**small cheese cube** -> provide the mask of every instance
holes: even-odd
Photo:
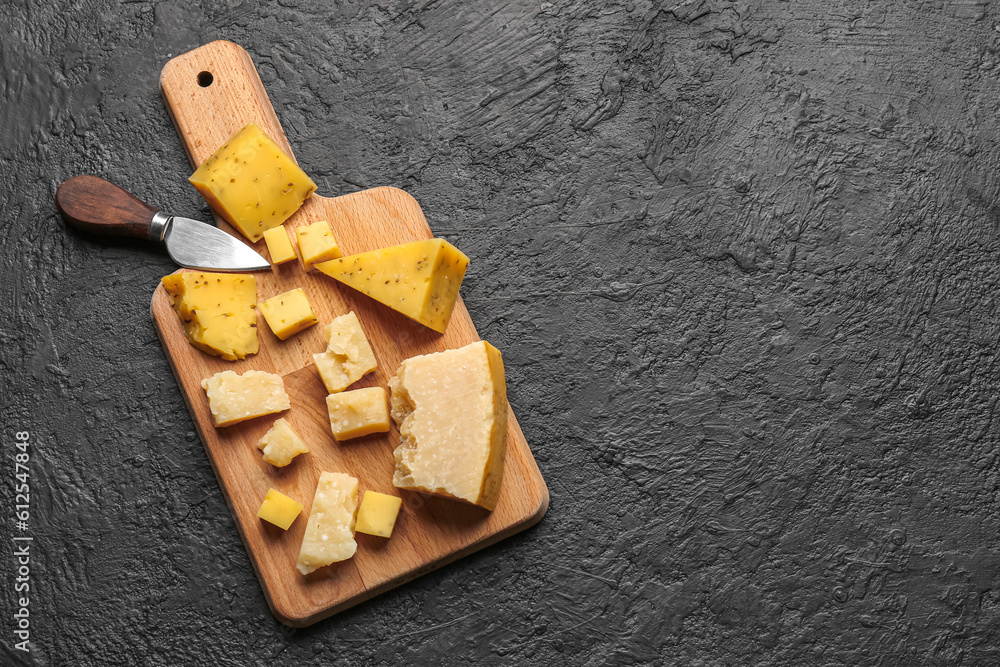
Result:
[[[280,418],[274,422],[271,428],[260,440],[257,445],[258,449],[262,450],[264,461],[278,467],[287,466],[297,455],[310,451],[285,418]]]
[[[386,432],[390,429],[385,390],[381,387],[372,387],[332,394],[327,397],[327,403],[332,433],[338,441],[351,439],[379,432]]]
[[[255,277],[249,274],[213,273],[183,271],[164,277],[161,281],[169,296],[171,304],[179,316],[189,342],[195,347],[207,353],[230,361],[240,359],[258,352],[258,343],[255,308],[257,291]]]
[[[391,390],[392,416],[399,427],[401,444],[395,450],[395,469],[393,483],[396,487],[432,493],[463,500],[493,510],[499,495],[505,458],[508,408],[503,364],[500,352],[486,342],[479,341],[458,349],[414,357],[404,361],[389,384]]]
[[[316,268],[321,272],[438,332],[445,332],[459,294],[459,290],[470,259],[444,239],[428,239],[358,254],[317,264]]]
[[[302,504],[270,487],[265,497],[258,512],[258,517],[284,530],[288,529],[303,509]]]
[[[277,265],[296,259],[296,253],[293,247],[284,225],[280,225],[265,231],[263,235],[270,257],[271,263]]]
[[[221,372],[201,381],[207,395],[214,422],[217,427],[227,426],[249,419],[290,409],[290,401],[280,376],[256,370],[250,370],[241,375],[229,370]]]
[[[259,241],[266,230],[281,224],[291,216],[316,189],[316,185],[280,147],[257,125],[250,123],[227,141],[194,172],[189,180],[215,210],[252,242]]]
[[[296,230],[302,268],[307,271],[311,269],[314,263],[340,258],[342,254],[327,221],[319,221],[310,225],[299,226]]]
[[[368,373],[377,369],[376,359],[356,314],[352,311],[336,318],[324,329],[328,345],[326,352],[313,355],[314,361],[329,394],[342,391]]]
[[[259,304],[259,308],[271,330],[279,339],[284,340],[297,333],[317,323],[317,319],[304,291],[300,287],[273,297]]]
[[[297,562],[297,569],[305,576],[320,567],[351,558],[355,554],[357,547],[354,534],[358,504],[358,479],[342,473],[321,472],[318,482]]]
[[[399,497],[371,491],[366,491],[359,509],[356,528],[356,532],[387,538],[391,536],[402,501]]]

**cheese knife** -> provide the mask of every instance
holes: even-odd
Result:
[[[270,269],[270,263],[251,248],[234,237],[210,224],[168,214],[147,204],[113,183],[93,175],[81,175],[66,180],[58,188],[55,197],[57,207],[68,224],[80,230],[99,234],[142,238],[163,242],[174,262],[185,268],[235,272]]]

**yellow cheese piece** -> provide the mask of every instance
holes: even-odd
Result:
[[[493,510],[500,491],[506,447],[507,415],[508,410],[502,356],[498,350],[486,342],[480,341],[459,349],[419,356],[405,360],[389,383],[393,418],[399,426],[401,444],[396,448],[393,484],[400,488],[423,491],[463,500]]]
[[[214,422],[217,427],[227,426],[253,418],[290,409],[290,401],[280,376],[256,370],[250,370],[241,375],[229,370],[220,372],[202,381],[202,386],[206,392]]]
[[[258,517],[286,531],[304,508],[302,504],[270,487],[265,497],[258,512]]]
[[[319,221],[313,224],[297,227],[296,232],[300,255],[300,259],[303,270],[309,271],[316,262],[331,260],[342,257],[338,244],[327,221]]]
[[[329,394],[342,391],[366,374],[377,369],[377,362],[357,315],[352,311],[336,318],[324,330],[328,344],[326,352],[313,355],[314,361]]]
[[[259,241],[265,231],[281,224],[291,216],[316,189],[316,185],[288,155],[257,125],[250,123],[217,149],[188,179],[215,210],[252,242]]]
[[[356,528],[356,532],[387,538],[391,536],[402,501],[399,497],[371,491],[366,491],[359,509]]]
[[[304,291],[300,287],[273,297],[259,304],[259,308],[272,332],[281,340],[285,340],[291,336],[317,323],[317,319]]]
[[[298,454],[310,452],[308,448],[285,418],[279,418],[257,444],[258,449],[262,450],[264,461],[278,467],[287,466]]]
[[[198,349],[230,361],[240,359],[259,351],[254,306],[256,302],[256,278],[249,274],[189,272],[185,271],[164,277],[161,281],[169,295],[170,302],[180,318],[189,342]]]
[[[358,499],[358,479],[342,473],[321,472],[297,561],[297,569],[305,576],[320,567],[351,558],[355,554],[357,547],[354,537]]]
[[[316,264],[317,269],[346,285],[358,290],[397,311],[439,332],[444,332],[450,319],[469,260],[467,256],[443,239],[429,239],[372,251]]]
[[[296,253],[293,247],[284,225],[280,225],[264,231],[263,235],[268,251],[271,263],[275,265],[287,262],[296,258]]]
[[[381,387],[373,387],[332,394],[327,397],[327,403],[332,433],[338,441],[351,439],[379,432],[387,432],[390,428],[385,389]]]

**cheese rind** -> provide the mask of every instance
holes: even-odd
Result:
[[[286,531],[304,508],[301,503],[279,492],[275,488],[270,488],[267,493],[258,511],[258,517]]]
[[[317,269],[344,284],[358,290],[393,309],[439,332],[444,332],[450,319],[470,259],[444,239],[429,239],[376,250],[316,264]]]
[[[203,380],[201,384],[205,390],[214,422],[216,427],[223,427],[268,414],[275,413],[290,409],[290,401],[280,376],[260,371],[250,370],[240,375],[231,370],[221,372]]]
[[[399,497],[372,491],[366,491],[358,511],[356,532],[387,538],[391,536],[402,501]]]
[[[297,255],[290,239],[284,225],[278,225],[278,226],[265,230],[263,234],[270,258],[271,263],[275,265],[281,264],[295,259]]]
[[[239,131],[209,157],[188,179],[215,210],[252,242],[260,240],[265,231],[281,224],[291,216],[316,189],[316,185],[280,147],[258,125],[250,124]]]
[[[377,369],[377,362],[357,315],[352,311],[336,318],[323,330],[328,343],[326,352],[313,355],[314,362],[328,392],[333,393],[342,391],[368,373]]]
[[[278,467],[287,466],[298,454],[310,452],[308,448],[285,418],[279,418],[259,441],[256,446],[262,451],[264,461]]]
[[[358,479],[342,473],[321,472],[312,504],[296,567],[304,576],[321,567],[350,558],[355,554],[357,547],[354,537],[358,500]]]
[[[189,342],[195,347],[209,354],[233,361],[257,353],[259,348],[254,307],[256,303],[256,278],[250,274],[192,272],[184,271],[164,277],[161,281],[169,296],[170,303],[180,318]]]
[[[315,263],[336,259],[342,256],[339,246],[327,221],[320,221],[307,225],[297,227],[296,232],[300,255],[300,260],[303,270],[309,271]]]
[[[381,387],[372,387],[332,394],[327,397],[327,403],[332,433],[338,441],[347,440],[379,432],[386,432],[390,430],[389,415],[385,390]]]
[[[285,340],[295,334],[317,323],[317,318],[305,293],[300,287],[275,296],[259,304],[259,308],[272,332],[281,340]]]
[[[389,383],[391,391],[392,417],[399,427],[401,443],[395,450],[395,468],[393,484],[400,488],[422,491],[459,499],[493,510],[499,495],[505,458],[508,409],[502,355],[493,345],[480,341],[458,349],[406,359]]]

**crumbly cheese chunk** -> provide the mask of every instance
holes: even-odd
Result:
[[[290,409],[290,401],[280,376],[256,370],[248,370],[242,376],[232,371],[223,371],[203,380],[202,385],[207,395],[215,426],[220,427],[227,426],[253,418]]]
[[[310,452],[308,448],[285,418],[279,418],[274,423],[271,428],[259,441],[257,445],[258,449],[262,450],[264,461],[278,467],[285,467],[299,454]]]
[[[207,353],[232,361],[257,353],[259,348],[254,307],[256,302],[256,279],[252,274],[216,273],[183,271],[164,277],[161,281],[169,296],[170,302],[180,318],[189,342],[195,347]]]
[[[493,510],[499,495],[506,449],[507,405],[503,364],[500,352],[486,342],[480,341],[459,349],[409,358],[402,363],[395,377],[390,380],[392,415],[399,427],[401,443],[395,451],[394,485],[400,488],[418,490],[463,500]]]
[[[319,478],[298,558],[297,569],[305,576],[320,567],[351,558],[355,554],[357,547],[354,536],[358,503],[358,479],[343,473],[322,472]]]
[[[327,397],[327,403],[332,433],[338,441],[355,438],[379,432],[386,432],[390,430],[389,415],[385,390],[381,387],[372,387],[332,394]]]
[[[342,391],[368,373],[377,369],[377,362],[357,315],[352,311],[336,318],[324,329],[328,345],[325,352],[313,355],[314,362],[328,392],[333,393]]]

